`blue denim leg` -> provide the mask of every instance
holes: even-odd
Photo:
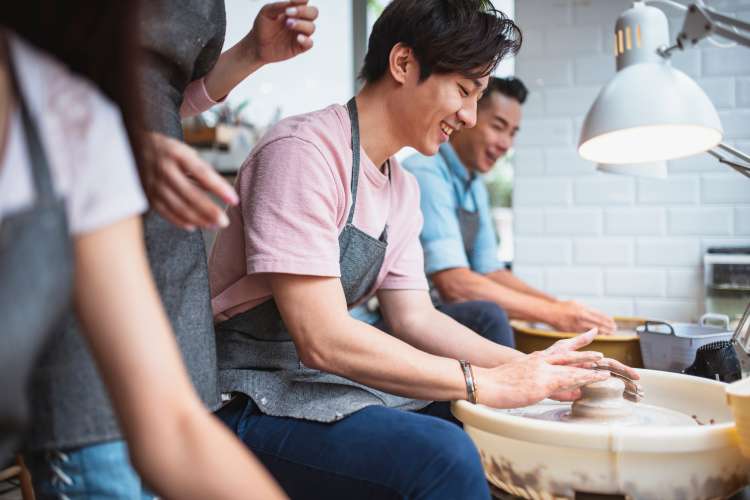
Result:
[[[485,301],[470,301],[457,303],[438,305],[437,309],[451,317],[455,320],[487,339],[499,344],[510,347],[515,346],[513,333],[506,313],[502,308],[493,302]]]
[[[335,423],[322,423],[261,414],[251,400],[240,396],[217,413],[258,457],[290,496],[296,500],[319,499],[332,500],[447,499],[489,500],[490,496],[477,450],[466,433],[454,423],[429,415],[378,406],[367,407]],[[448,403],[435,403],[430,406],[443,405],[447,407]]]
[[[113,441],[74,449],[45,451],[28,454],[25,459],[32,475],[36,499],[41,500],[69,500],[152,499],[156,497],[145,490],[140,478],[130,464],[127,447],[124,441]]]

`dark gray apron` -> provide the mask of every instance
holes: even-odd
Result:
[[[0,459],[6,458],[26,424],[29,414],[27,398],[32,369],[52,329],[59,324],[70,305],[73,279],[73,249],[63,200],[55,195],[48,162],[36,127],[23,96],[21,86],[11,65],[30,164],[36,200],[33,205],[16,213],[3,215],[0,221],[0,329],[0,451]]]
[[[179,110],[184,89],[192,80],[204,76],[212,67],[220,53],[224,38],[225,16],[223,0],[150,0],[145,3],[139,33],[144,59],[140,74],[147,128],[177,138],[181,137]],[[26,447],[29,451],[44,449],[62,449],[121,439],[121,432],[107,393],[72,313],[58,323],[54,336],[39,362],[34,374],[32,396],[33,420]],[[153,211],[144,217],[144,232],[151,269],[193,385],[203,402],[212,409],[219,406],[215,347],[204,241],[200,233],[184,231],[164,220]]]
[[[456,212],[463,245],[466,256],[469,261],[474,249],[480,226],[480,222],[479,207],[476,201],[471,185],[475,178],[471,173],[469,180],[466,184],[466,190],[462,193],[451,179],[451,183],[455,192],[458,206]],[[437,288],[429,279],[430,294],[433,304],[437,307],[441,306],[443,303]],[[463,203],[467,190],[474,201],[475,211],[469,211],[463,208]],[[454,176],[450,161],[441,151],[440,154],[445,162],[452,176]]]
[[[451,182],[456,192],[458,202],[457,215],[464,248],[467,257],[470,257],[473,252],[480,225],[479,207],[477,203],[471,186],[475,179],[474,175],[470,173],[470,177],[466,185],[466,190],[462,193],[455,185],[455,183]],[[474,201],[475,211],[468,211],[463,208],[463,201],[468,191]],[[448,158],[441,152],[441,155],[448,166],[449,171],[453,174]]]
[[[404,398],[373,389],[342,377],[306,367],[301,361],[276,305],[272,299],[252,309],[216,325],[219,368],[219,384],[223,392],[241,392],[251,397],[263,413],[275,416],[293,417],[324,422],[336,421],[366,406],[379,405],[410,410],[425,407],[427,402]],[[345,227],[339,235],[341,283],[349,306],[370,294],[383,263],[387,245],[387,225],[378,240],[353,225],[360,168],[360,148],[358,118],[355,99],[351,99],[347,105],[351,122],[352,144],[352,174],[351,185],[352,201]]]

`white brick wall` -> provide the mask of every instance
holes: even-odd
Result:
[[[683,320],[696,319],[703,311],[702,256],[708,246],[750,245],[750,182],[705,154],[669,162],[668,180],[639,179],[596,173],[593,164],[581,159],[575,151],[583,117],[599,89],[616,72],[612,52],[612,31],[617,15],[631,5],[631,0],[520,0],[516,2],[516,19],[524,32],[524,46],[516,59],[516,72],[532,91],[516,143],[516,190],[514,196],[516,244],[516,273],[528,282],[562,298],[580,300],[611,314]],[[699,48],[675,54],[672,64],[694,78],[712,100],[720,113],[728,142],[743,150],[750,151],[750,48],[718,49],[702,42]],[[750,0],[712,0],[712,6],[750,19]],[[673,9],[666,7],[673,35],[681,25]]]

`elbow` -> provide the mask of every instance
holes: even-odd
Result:
[[[317,346],[310,345],[306,345],[302,348],[298,348],[298,355],[301,362],[305,367],[321,371],[332,372],[332,364],[326,352]]]
[[[466,281],[469,276],[470,271],[463,269],[456,269],[435,274],[432,278],[433,282],[439,293],[442,300],[448,303],[465,301],[472,299],[471,294],[471,287],[467,285]]]
[[[335,355],[337,348],[334,341],[334,337],[329,334],[334,332],[333,328],[328,328],[323,325],[310,328],[310,325],[303,325],[293,337],[299,359],[305,367],[316,370],[334,373],[338,373],[337,364],[337,360]]]
[[[448,303],[459,302],[465,299],[459,288],[454,285],[444,285],[442,286],[437,286],[439,293],[440,297],[444,302]]]

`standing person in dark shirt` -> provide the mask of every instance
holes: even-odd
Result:
[[[214,411],[219,405],[216,383],[215,347],[203,241],[196,227],[222,224],[220,208],[212,205],[206,191],[214,193],[230,203],[237,201],[230,187],[189,148],[182,144],[179,115],[186,89],[194,95],[204,91],[205,106],[222,99],[242,79],[265,64],[290,58],[310,48],[317,10],[301,0],[272,3],[263,7],[246,38],[221,55],[226,22],[223,0],[149,0],[140,24],[141,42],[147,60],[141,72],[147,125],[150,130],[150,157],[140,174],[153,211],[145,217],[146,244],[154,277],[194,387],[204,404]],[[33,476],[38,491],[53,491],[68,498],[88,498],[94,495],[110,498],[134,498],[149,497],[129,461],[128,452],[108,398],[74,320],[65,324],[43,356],[32,384],[32,425],[27,442],[29,463],[39,472]]]

